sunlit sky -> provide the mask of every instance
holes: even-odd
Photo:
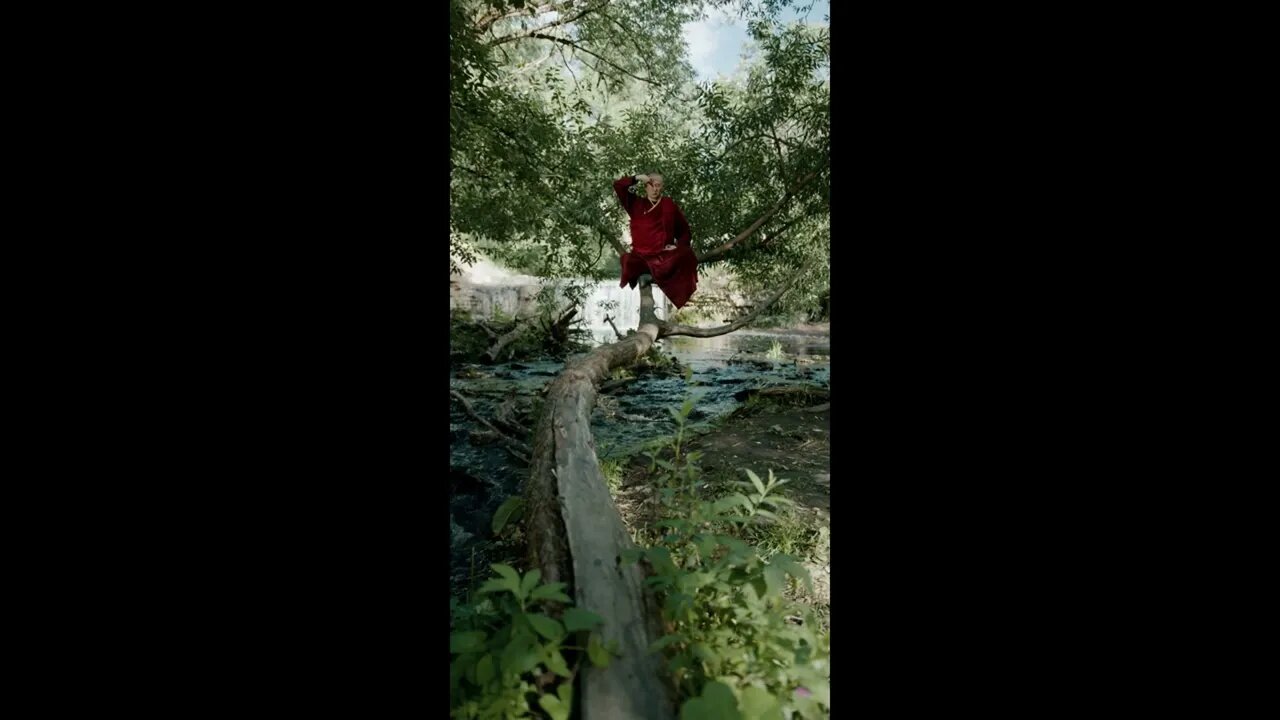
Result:
[[[748,43],[746,22],[722,10],[709,12],[706,19],[685,24],[685,35],[689,46],[690,60],[700,82],[733,76]],[[812,23],[826,24],[824,18],[829,15],[829,0],[816,0],[806,13],[799,13],[793,8],[785,9],[780,17],[785,21],[801,20]]]

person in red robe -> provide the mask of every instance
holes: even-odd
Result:
[[[671,198],[663,196],[663,178],[659,173],[624,176],[613,183],[614,190],[630,218],[631,252],[622,254],[620,287],[633,287],[647,275],[677,308],[683,307],[697,288],[697,258],[691,246],[690,228],[681,210]],[[630,188],[637,183],[644,183],[644,195],[630,193]]]

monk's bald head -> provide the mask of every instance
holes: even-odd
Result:
[[[662,174],[657,172],[647,173],[648,179],[645,185],[645,192],[650,201],[655,201],[661,197],[664,187],[664,180]]]

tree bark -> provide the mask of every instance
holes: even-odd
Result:
[[[619,563],[621,552],[634,547],[601,474],[590,427],[590,416],[596,400],[597,386],[613,368],[634,363],[651,348],[659,333],[651,286],[641,285],[641,323],[637,333],[617,343],[601,346],[571,364],[549,387],[535,434],[531,470],[525,489],[527,529],[532,566],[540,568],[546,581],[565,581],[572,584],[576,606],[602,616],[604,641],[617,640],[621,655],[614,658],[607,668],[588,667],[583,671],[580,692],[583,720],[671,720],[676,716],[664,677],[660,656],[649,652],[649,645],[661,635],[655,604],[637,563],[623,569]]]

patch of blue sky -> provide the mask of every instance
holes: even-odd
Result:
[[[689,59],[699,82],[730,78],[734,75],[750,46],[746,22],[729,11],[715,10],[708,13],[703,19],[685,24],[684,29],[689,51]],[[825,25],[829,16],[829,0],[814,0],[810,8],[787,7],[779,17],[785,22],[800,21]],[[807,0],[799,0],[800,5],[805,5]]]

